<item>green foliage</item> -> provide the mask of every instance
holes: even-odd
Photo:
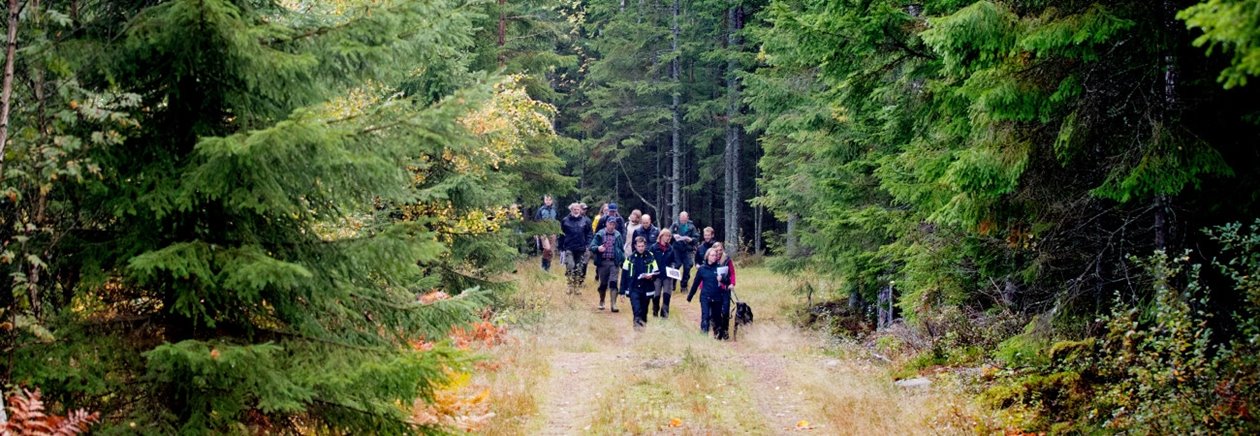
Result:
[[[1127,307],[1118,301],[1112,313],[1104,319],[1105,332],[1102,338],[1060,342],[1043,349],[1049,359],[1032,365],[1030,371],[1015,376],[988,390],[982,398],[991,405],[1002,409],[1009,424],[1020,429],[1081,432],[1196,433],[1203,431],[1237,434],[1255,432],[1260,424],[1249,412],[1255,408],[1260,382],[1255,375],[1260,366],[1256,346],[1260,341],[1256,321],[1258,306],[1251,300],[1231,312],[1239,328],[1231,334],[1214,331],[1215,323],[1209,311],[1208,291],[1200,281],[1200,264],[1190,262],[1189,254],[1174,258],[1158,252],[1143,263],[1153,277],[1153,299],[1141,307]],[[1214,265],[1227,274],[1242,273],[1233,277],[1236,291],[1244,291],[1249,284],[1240,278],[1260,272],[1254,248],[1260,226],[1259,221],[1244,232],[1238,224],[1222,226],[1209,233],[1222,244],[1229,257],[1217,260]]]
[[[1254,157],[1245,143],[1214,134],[1228,130],[1250,139],[1256,131],[1243,127],[1254,108],[1245,95],[1228,96],[1216,86],[1205,87],[1200,57],[1184,55],[1191,39],[1167,25],[1175,12],[1136,2],[1083,3],[1063,1],[1025,3],[986,0],[973,2],[937,1],[909,5],[897,2],[771,1],[748,32],[760,46],[755,71],[745,75],[751,128],[765,150],[760,162],[762,194],[755,200],[783,220],[799,218],[802,256],[784,266],[834,275],[843,286],[838,294],[870,303],[883,288],[895,280],[900,314],[924,330],[923,316],[953,305],[971,313],[1051,314],[1059,319],[1092,319],[1103,309],[1108,284],[1126,282],[1139,289],[1126,254],[1154,249],[1156,245],[1195,244],[1197,236],[1180,237],[1174,229],[1254,215],[1256,199],[1228,183],[1255,186]],[[1173,217],[1171,206],[1203,212],[1202,218]],[[1008,357],[1031,344],[1009,343]]]
[[[502,80],[471,69],[465,53],[474,49],[474,22],[483,18],[461,1],[404,1],[319,3],[174,0],[163,2],[33,3],[23,22],[21,81],[30,87],[15,89],[15,131],[0,181],[0,232],[5,291],[0,297],[7,333],[0,347],[14,357],[10,382],[40,386],[59,404],[105,411],[102,433],[403,432],[436,431],[411,424],[406,406],[431,396],[448,372],[465,367],[467,357],[441,344],[427,351],[413,350],[413,341],[440,342],[454,325],[470,322],[504,285],[489,278],[511,267],[514,256],[503,236],[516,196],[571,190],[573,180],[556,174],[563,163],[555,154],[566,142],[553,131],[554,108],[529,97],[520,77]],[[419,297],[437,290],[456,297],[424,303]]]
[[[1177,18],[1186,22],[1187,27],[1200,29],[1203,33],[1194,40],[1194,45],[1199,47],[1207,46],[1208,55],[1217,51],[1232,52],[1231,64],[1221,72],[1218,79],[1226,89],[1246,85],[1248,77],[1260,74],[1260,2],[1253,0],[1209,0],[1194,5],[1178,13]]]

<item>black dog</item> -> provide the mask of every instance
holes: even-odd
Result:
[[[751,324],[754,318],[753,312],[750,306],[746,303],[737,301],[734,310],[734,330],[731,338],[737,340],[738,331],[741,325],[746,325]]]

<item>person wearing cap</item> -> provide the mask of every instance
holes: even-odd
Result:
[[[596,233],[588,248],[596,266],[596,275],[598,282],[599,304],[599,310],[605,310],[605,296],[609,296],[612,312],[618,312],[617,305],[617,296],[620,290],[617,284],[620,270],[626,254],[623,250],[624,244],[624,236],[616,229],[615,220],[605,220],[605,228]]]
[[[590,228],[590,219],[583,215],[580,203],[574,203],[569,206],[570,214],[560,221],[563,234],[559,236],[558,245],[566,254],[562,257],[566,268],[566,276],[568,280],[568,294],[578,294],[585,278],[588,245],[594,235]]]
[[[617,230],[624,235],[626,230],[625,219],[619,215],[618,204],[609,202],[606,206],[607,211],[606,212],[603,219],[608,221],[617,222]]]

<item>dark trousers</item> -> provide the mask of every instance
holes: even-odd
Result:
[[[655,295],[651,297],[652,315],[660,317],[668,317],[670,301],[675,283],[673,279],[661,276],[655,279],[654,282]]]
[[[629,292],[629,298],[631,302],[635,329],[640,329],[645,326],[647,319],[647,315],[650,297],[647,294],[652,291],[650,282],[645,286],[632,286]]]
[[[728,335],[730,306],[730,296],[728,294],[714,297],[702,295],[700,300],[701,310],[701,331],[708,333],[711,327],[714,335],[718,339],[728,339]]]
[[[695,265],[694,254],[696,253],[687,253],[683,256],[682,275],[679,290],[687,290],[690,283],[691,273],[692,270]]]

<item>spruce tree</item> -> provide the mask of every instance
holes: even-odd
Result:
[[[63,404],[106,412],[106,429],[160,433],[295,431],[398,433],[414,431],[405,406],[428,395],[450,372],[462,369],[466,358],[441,343],[428,352],[411,348],[415,340],[441,341],[453,324],[468,321],[487,299],[485,291],[466,291],[507,267],[512,257],[505,237],[517,193],[562,189],[572,181],[555,175],[557,138],[551,128],[552,109],[529,98],[515,82],[503,82],[469,70],[466,54],[474,48],[472,14],[458,2],[354,1],[327,3],[214,0],[175,0],[163,2],[112,2],[78,5],[76,31],[53,50],[75,50],[77,63],[53,64],[81,76],[86,87],[116,88],[122,103],[91,101],[95,117],[128,127],[87,149],[82,159],[100,174],[55,196],[61,232],[48,257],[57,260],[56,285],[70,297],[51,306],[48,327],[57,343],[17,342],[13,378],[20,383],[41,386]],[[441,290],[458,297],[425,305],[417,300],[420,294]]]

